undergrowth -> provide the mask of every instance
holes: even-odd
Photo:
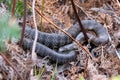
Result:
[[[11,41],[11,42],[14,41],[18,41],[20,37],[21,33],[21,32],[20,28],[19,28],[17,23],[15,19],[13,18],[11,18],[10,14],[6,13],[0,17],[0,49],[1,51],[5,51],[6,46],[5,45],[6,42]]]
[[[18,17],[22,17],[24,14],[24,0],[18,0],[16,1],[16,5],[15,16]],[[12,9],[12,5],[13,1],[12,3],[13,0],[0,0],[0,3],[3,3],[7,5],[7,8],[11,13]]]

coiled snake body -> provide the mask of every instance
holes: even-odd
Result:
[[[38,34],[38,38],[37,42],[38,42],[36,46],[36,50],[35,51],[39,54],[37,55],[44,56],[49,56],[53,61],[57,61],[59,63],[63,63],[73,61],[75,60],[77,56],[75,51],[70,51],[66,54],[62,54],[62,52],[60,53],[53,50],[52,49],[56,48],[60,50],[58,51],[64,51],[66,49],[70,50],[69,49],[73,48],[72,46],[76,45],[75,44],[75,43],[70,44],[72,41],[73,40],[66,35],[64,34],[49,33],[41,32],[39,30]],[[91,36],[93,35],[88,34],[89,38],[91,38],[92,37],[91,41],[96,45],[98,45],[102,43],[104,43],[108,41],[108,37],[106,29],[99,23],[94,20],[83,20],[82,23],[85,29],[87,30],[91,30],[95,32],[97,36],[95,37]],[[25,31],[25,35],[24,35],[25,37],[23,41],[23,48],[25,49],[29,49],[31,50],[32,48],[33,40],[30,39],[34,39],[35,30],[30,28],[26,27]],[[76,24],[71,27],[71,28],[66,31],[69,34],[73,37],[80,41],[81,43],[81,39],[82,41],[84,37],[81,33],[80,34],[81,30],[77,22]],[[1,16],[3,16],[3,13],[8,13],[9,15],[9,12],[8,12],[4,9],[0,7],[0,8],[1,13],[0,11]],[[64,46],[64,47],[60,48],[62,46]],[[66,44],[68,44],[70,45],[67,45]],[[64,45],[66,45],[66,46],[65,46]]]
[[[67,53],[69,54],[62,54],[57,52],[51,49],[57,48],[61,48],[60,47],[70,43],[72,42],[72,39],[70,38],[65,34],[59,33],[60,34],[52,33],[47,33],[39,31],[38,34],[38,38],[37,43],[38,41],[36,48],[36,53],[37,51],[38,55],[43,56],[48,56],[53,60],[58,62],[59,63],[63,63],[72,61],[76,59],[76,55],[75,51],[71,51]],[[82,23],[85,29],[87,30],[91,30],[95,32],[97,36],[93,38],[92,39],[91,41],[96,45],[98,46],[99,44],[106,43],[108,40],[108,34],[105,28],[99,23],[94,20],[82,20]],[[34,39],[35,30],[30,28],[26,27],[25,32],[25,37],[23,43],[23,48],[26,49],[31,49],[32,47],[32,45],[33,41],[25,38],[29,38]],[[81,30],[77,22],[76,24],[71,27],[71,28],[66,31],[69,34],[73,37],[76,38],[81,41],[84,36],[81,36],[80,38],[81,32],[80,34]],[[89,33],[88,36],[89,37],[91,38],[91,36]]]

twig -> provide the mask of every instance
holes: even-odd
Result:
[[[25,29],[26,21],[26,9],[27,3],[26,5],[26,0],[24,0],[24,15],[23,26],[22,30],[21,39],[19,45],[21,48],[22,46],[22,44],[24,36]]]
[[[81,7],[76,3],[74,1],[75,6],[79,8],[88,18],[92,19],[93,18],[89,17],[89,15],[84,11],[82,7]]]
[[[37,26],[35,16],[35,4],[36,0],[33,0],[32,5],[32,10],[33,16],[33,20],[35,28],[35,37],[32,48],[32,52],[31,55],[32,53],[32,58],[33,62],[37,63],[36,62],[36,60],[37,56],[35,52],[36,44],[38,36]],[[32,80],[32,78],[34,70],[32,69],[31,68],[30,75],[31,75],[30,78],[31,76],[30,80]]]
[[[35,7],[36,12],[42,17],[44,18],[42,19],[44,19],[50,23],[56,28],[61,31],[69,37],[80,47],[90,56],[90,58],[94,59],[93,58],[89,51],[86,49],[76,40],[70,35],[65,31],[59,27],[50,20],[41,14],[39,10],[36,8]],[[31,8],[31,4],[29,3],[28,4]]]
[[[21,79],[21,80],[25,80],[23,78],[19,73],[12,63],[11,64],[10,60],[8,60],[4,54],[5,53],[0,52],[0,54],[4,59],[14,70],[15,72],[16,70],[16,72]]]
[[[36,57],[37,57],[35,52],[36,44],[38,36],[37,26],[35,16],[35,4],[36,0],[33,0],[32,5],[33,18],[33,20],[35,28],[35,37],[32,48],[32,60],[35,61],[36,61]]]
[[[84,28],[78,15],[76,10],[75,5],[73,1],[74,0],[71,0],[72,6],[76,17],[79,24],[80,29],[81,27],[81,31],[82,31],[86,41],[88,42],[88,38],[89,39]]]
[[[44,5],[45,1],[43,0],[42,0],[42,4],[41,13],[43,14],[44,9]],[[42,17],[40,17],[40,29],[42,32]]]
[[[120,61],[120,54],[115,47],[115,46],[112,42],[112,40],[109,34],[108,33],[109,38],[109,42],[110,41],[112,46],[115,50],[115,52],[119,59]]]
[[[12,9],[12,18],[15,14],[15,12],[16,0],[13,0]]]
[[[87,59],[85,65],[84,74],[83,75],[85,79],[87,76],[87,71],[88,63],[88,59]]]

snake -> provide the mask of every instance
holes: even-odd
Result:
[[[63,52],[65,48],[66,50],[66,46],[68,46],[67,49],[69,49],[69,44],[71,49],[71,45],[75,45],[74,41],[72,44],[72,39],[65,34],[63,33],[49,33],[38,31],[38,37],[35,51],[36,51],[37,54],[44,57],[47,56],[49,56],[50,59],[54,61],[57,61],[59,63],[63,63],[70,62],[76,60],[77,56],[77,54],[75,50],[71,50],[67,52],[66,53],[68,54],[64,54],[61,49],[63,49]],[[95,32],[97,36],[92,38],[91,41],[92,42],[96,45],[98,46],[100,44],[108,42],[108,37],[107,33],[108,34],[106,29],[101,24],[94,20],[82,20],[82,25],[83,25],[85,30],[91,30]],[[23,40],[23,49],[27,49],[31,50],[32,48],[33,41],[35,37],[35,29],[29,28],[31,27],[26,27],[25,30],[24,36],[25,38]],[[74,38],[75,38],[81,42],[84,38],[83,34],[81,34],[81,28],[80,28],[78,23],[75,24],[66,31],[66,32]],[[0,14],[2,15],[2,13],[10,13],[8,12],[4,9],[0,7],[0,12],[1,10]],[[54,48],[59,49],[59,51],[55,51]],[[91,36],[92,35],[88,34],[88,37],[91,38]]]
[[[46,46],[37,42],[35,51],[39,56],[43,57],[48,56],[49,58],[50,59],[55,62],[59,63],[60,64],[68,62],[75,61],[77,57],[76,53],[77,55],[77,52],[75,51],[69,51],[67,54],[59,53],[54,50],[53,50]],[[32,40],[25,38],[23,40],[23,47],[26,51],[26,49],[32,50],[33,40]]]
[[[53,48],[58,48],[67,44],[71,43],[72,41],[72,39],[65,34],[59,33],[60,34],[54,33],[49,33],[38,31],[38,37],[37,41],[42,44],[45,45],[50,48],[55,49]],[[97,36],[98,37],[96,37],[91,41],[95,44],[98,45],[102,43],[104,43],[108,41],[108,37],[107,33],[108,34],[106,30],[101,24],[94,20],[82,20],[81,23],[82,21],[82,25],[83,25],[85,30],[90,30],[95,32]],[[78,23],[75,24],[69,28],[66,32],[74,38],[76,38],[79,33],[81,32],[81,28],[80,28]],[[33,29],[28,27],[25,29],[25,34],[23,35],[27,38],[35,39],[33,38],[35,38],[34,34],[35,36],[35,29]]]
[[[65,54],[61,51],[55,51],[54,48],[62,49],[60,47],[64,46],[63,49],[66,46],[76,44],[73,42],[72,44],[72,39],[65,34],[63,33],[49,33],[38,31],[38,37],[36,46],[36,50],[35,50],[37,54],[43,57],[48,56],[51,60],[56,61],[59,63],[63,63],[70,62],[76,60],[77,54],[75,50],[71,50],[66,53],[68,54]],[[95,37],[88,33],[87,33],[89,38],[91,38],[91,42],[97,46],[103,43],[109,42],[108,41],[108,34],[106,28],[101,24],[94,20],[83,20],[81,21],[84,28],[84,29],[90,31],[88,30],[95,32],[96,36]],[[31,50],[32,48],[33,41],[35,37],[34,34],[35,36],[35,29],[29,28],[31,27],[27,27],[26,26],[24,35],[25,37],[23,41],[23,47],[24,49],[28,49]],[[74,38],[75,38],[80,41],[82,41],[84,38],[83,34],[81,32],[81,28],[80,28],[78,23],[75,24],[69,28],[66,32]]]

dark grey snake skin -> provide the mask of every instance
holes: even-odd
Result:
[[[63,63],[72,61],[76,59],[76,55],[75,51],[70,52],[67,54],[61,54],[51,49],[57,48],[61,48],[60,47],[70,43],[72,42],[72,39],[67,36],[67,35],[60,33],[59,34],[53,33],[47,33],[39,31],[38,33],[38,37],[36,51],[40,56],[49,56],[52,60],[57,61],[59,62],[57,63]],[[105,28],[99,23],[94,20],[83,20],[82,23],[85,29],[87,30],[91,30],[95,32],[97,36],[98,37],[93,37],[91,41],[96,45],[103,44],[101,43],[106,43],[108,40],[108,34]],[[84,37],[77,36],[81,31],[80,27],[79,26],[77,22],[76,24],[71,27],[71,28],[66,31],[68,33],[73,37],[75,38],[77,37],[82,38]],[[25,30],[25,38],[29,38],[34,39],[34,36],[35,30],[27,27]],[[24,39],[23,46],[26,49],[31,49],[33,41],[31,40],[30,42],[28,39]],[[81,38],[80,41],[82,40]]]
[[[38,34],[38,42],[43,44],[44,45],[45,45],[50,48],[58,48],[67,44],[71,43],[72,41],[72,39],[68,37],[68,36],[64,34],[48,33],[43,32],[39,31]],[[94,20],[83,20],[82,23],[85,29],[88,30],[93,30],[97,35],[98,36],[91,41],[96,44],[97,45],[98,45],[107,41],[108,41],[108,37],[106,29],[99,23]],[[76,38],[76,37],[81,31],[80,27],[79,26],[77,22],[76,24],[71,27],[71,28],[66,31],[68,33],[73,37]],[[34,39],[34,37],[35,29],[32,29],[27,27],[25,30],[25,37],[28,38]]]
[[[64,63],[74,61],[76,60],[77,56],[75,51],[70,51],[69,53],[65,54],[59,53],[53,50],[42,44],[38,43],[36,45],[36,50],[35,50],[37,54],[41,56],[42,57],[49,56],[50,59],[57,62],[61,64],[62,63]],[[33,41],[29,39],[24,38],[23,43],[23,47],[24,49],[28,49],[31,50],[32,49]]]

